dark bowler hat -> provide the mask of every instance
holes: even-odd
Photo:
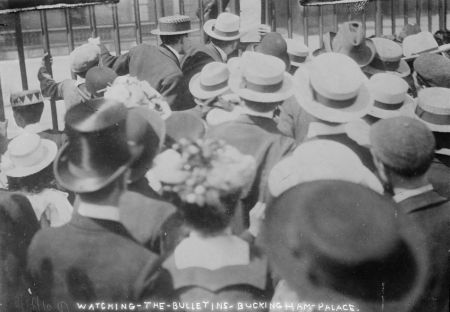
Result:
[[[152,35],[178,35],[185,34],[193,32],[198,31],[198,29],[191,29],[191,20],[189,16],[183,15],[175,15],[162,17],[158,20],[158,28],[151,31]]]
[[[403,221],[401,216],[396,217],[396,205],[392,200],[360,185],[343,181],[322,180],[301,184],[283,193],[266,212],[265,225],[262,236],[268,255],[278,272],[301,297],[302,301],[307,302],[334,304],[354,304],[356,311],[373,311],[398,312],[409,311],[424,290],[428,271],[427,252],[420,247],[423,239],[416,229],[411,229],[409,223]]]
[[[428,86],[435,87],[439,87],[450,88],[450,61],[448,58],[438,54],[430,53],[426,53],[428,54],[423,54],[417,57],[413,64],[415,72],[419,76],[418,78],[424,82]]]
[[[127,108],[121,103],[113,100],[99,98],[90,100],[85,103],[74,106],[67,111],[65,120],[68,143],[62,147],[54,163],[54,172],[58,183],[65,188],[76,193],[88,193],[100,190],[121,176],[128,168],[133,158],[129,151],[126,135]]]
[[[97,96],[101,96],[105,92],[107,87],[112,85],[113,81],[119,76],[111,68],[95,66],[88,70],[85,77],[85,81],[87,91],[92,95]]]
[[[191,141],[194,141],[203,137],[206,133],[206,129],[205,122],[200,118],[190,112],[184,111],[175,111],[165,120],[166,128],[166,140],[165,145],[170,148],[172,144],[179,141],[181,139],[187,139]]]
[[[248,49],[252,51],[258,52],[264,54],[274,56],[282,60],[286,64],[286,68],[290,68],[290,62],[289,55],[287,51],[287,43],[285,39],[280,34],[275,32],[271,32],[264,36],[260,43],[255,45],[250,45]]]

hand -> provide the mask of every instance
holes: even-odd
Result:
[[[41,60],[41,66],[46,68],[47,64],[53,65],[53,59],[50,55],[49,53],[45,53]]]
[[[258,236],[263,223],[263,221],[265,217],[266,204],[261,202],[257,202],[254,207],[250,210],[249,214],[250,218],[250,225],[248,230],[254,237]]]
[[[92,38],[92,37],[88,39],[88,43],[91,43],[99,46],[101,43],[101,41],[100,37]]]
[[[265,37],[264,36],[271,32],[271,26],[266,24],[262,24],[260,25],[259,25],[257,30],[259,35],[260,35],[261,39]]]

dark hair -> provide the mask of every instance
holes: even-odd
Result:
[[[40,121],[43,111],[44,107],[44,103],[42,102],[43,103],[38,103],[31,105],[13,107],[13,112],[14,118],[18,126],[23,127],[27,125],[37,123]]]
[[[41,192],[47,188],[58,188],[54,177],[52,163],[49,166],[38,172],[29,176],[23,177],[7,177],[8,183],[8,191],[17,191],[36,194]]]
[[[219,40],[219,39],[214,38],[210,37],[210,41],[216,46],[222,49],[226,48],[226,47],[231,45],[235,42],[240,40],[238,39],[230,41]]]
[[[419,177],[423,175],[427,172],[431,165],[434,157],[434,154],[430,154],[427,158],[422,160],[420,163],[415,165],[414,167],[412,166],[409,168],[395,168],[391,166],[384,163],[384,165],[388,170],[406,178],[412,178]]]
[[[254,111],[263,113],[265,112],[269,112],[274,110],[283,102],[269,103],[263,103],[251,101],[245,99],[243,100],[245,105],[245,106]]]
[[[188,36],[188,34],[182,34],[178,35],[160,35],[161,42],[166,45],[173,45],[178,43],[182,40],[181,39]]]
[[[205,235],[212,236],[217,233],[219,233],[228,227],[234,215],[239,199],[239,194],[234,193],[223,196],[214,204],[208,204],[201,206],[180,201],[178,205],[188,225]]]
[[[450,133],[438,132],[433,132],[433,134],[435,138],[436,144],[436,148],[437,150],[443,148],[450,148]]]

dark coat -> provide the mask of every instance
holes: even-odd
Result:
[[[221,124],[208,130],[207,137],[221,139],[231,145],[236,147],[241,153],[253,156],[256,159],[257,169],[256,175],[253,180],[250,189],[245,191],[243,195],[243,206],[236,211],[236,218],[242,222],[240,230],[235,233],[240,233],[249,226],[248,212],[255,205],[257,201],[268,202],[270,197],[267,187],[268,176],[272,167],[285,156],[294,150],[296,145],[294,140],[284,135],[278,130],[275,121],[269,118],[245,115],[241,115],[235,120]],[[239,229],[239,224],[234,224],[233,227],[237,231],[236,225]]]
[[[285,101],[280,107],[280,113],[278,119],[278,129],[284,134],[288,136],[293,138],[298,144],[302,143],[305,139],[307,135],[309,123],[311,120],[310,116],[303,110],[294,96],[292,96]]]
[[[145,247],[155,253],[160,254],[161,252],[161,242],[171,233],[166,227],[163,233],[163,226],[171,216],[176,212],[176,208],[172,205],[164,201],[152,198],[146,197],[139,193],[128,191],[122,195],[120,202],[121,221],[125,227],[135,239]]]
[[[413,311],[440,311],[448,311],[449,307],[449,291],[450,287],[449,280],[450,277],[449,272],[450,232],[450,202],[433,191],[429,191],[406,199],[399,203],[400,209],[413,224],[417,224],[423,231],[426,237],[426,244],[425,248],[430,251],[430,256],[429,260],[431,265],[430,276],[428,280],[427,291],[423,296],[419,304]]]
[[[106,48],[102,45],[102,52],[101,56],[103,65],[111,68],[119,75],[124,75],[129,74],[136,77],[141,80],[146,80],[154,88],[166,98],[172,110],[184,110],[196,106],[189,91],[187,83],[183,76],[178,59],[168,48],[163,45],[157,47],[146,44],[142,44],[131,49],[128,53],[118,56],[112,56]]]
[[[181,63],[182,72],[187,82],[189,82],[194,75],[200,72],[205,65],[212,62],[223,62],[222,58],[219,52],[211,43],[207,44],[195,45],[188,50],[185,55]]]
[[[438,154],[435,154],[435,157],[428,172],[428,177],[436,192],[442,196],[450,199],[450,156]]]
[[[112,302],[135,302],[150,298],[158,292],[153,284],[153,278],[160,264],[158,256],[146,249],[135,241],[123,226],[118,222],[88,218],[75,213],[72,219],[68,224],[58,228],[47,228],[37,233],[31,244],[28,255],[28,268],[34,282],[34,293],[42,300],[55,308],[63,302],[67,306],[69,311],[78,311],[75,306],[75,302],[88,303],[99,301]]]
[[[39,224],[32,207],[26,197],[15,193],[0,191],[0,297],[0,311],[16,312],[23,311],[29,311],[31,302],[27,290],[31,286],[26,277],[26,268],[27,250],[35,233],[39,230]]]

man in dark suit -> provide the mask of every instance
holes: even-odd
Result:
[[[158,256],[141,246],[120,222],[119,199],[124,192],[130,164],[137,156],[129,148],[125,131],[127,120],[127,109],[123,104],[112,100],[95,99],[71,108],[66,115],[66,130],[68,134],[68,144],[63,147],[55,162],[55,176],[59,184],[78,195],[77,211],[69,223],[61,227],[42,230],[35,236],[29,249],[28,267],[34,282],[33,294],[56,309],[63,302],[71,312],[76,310],[76,303],[109,302],[135,302],[150,298],[156,294],[152,279],[159,265]]]
[[[209,20],[204,24],[203,29],[210,39],[210,43],[196,45],[187,51],[182,61],[181,67],[186,81],[190,81],[193,76],[201,71],[205,65],[213,61],[226,63],[229,57],[238,49],[239,39],[242,35],[240,28],[240,21],[239,16],[226,12],[220,14],[217,19],[213,19]]]
[[[239,96],[243,102],[243,114],[236,119],[211,128],[207,133],[207,137],[222,139],[239,149],[241,153],[252,155],[257,161],[257,171],[250,189],[243,194],[243,209],[236,212],[236,222],[233,226],[234,230],[239,233],[249,226],[248,212],[258,201],[266,202],[270,199],[267,190],[267,177],[273,166],[283,157],[295,148],[294,140],[284,135],[277,129],[277,125],[273,118],[275,110],[284,100],[292,95],[292,80],[290,75],[284,72],[285,65],[282,61],[272,56],[255,53],[251,58],[242,58],[242,64],[246,69],[247,76],[241,76],[229,81],[230,89]],[[245,78],[247,86],[241,85]]]
[[[449,200],[439,195],[433,189],[427,178],[427,172],[432,162],[434,155],[435,142],[432,132],[423,124],[419,121],[408,117],[397,117],[379,121],[372,126],[370,133],[370,138],[372,146],[372,152],[379,175],[387,191],[393,194],[393,199],[399,204],[398,213],[404,214],[408,221],[424,232],[426,237],[425,246],[429,251],[431,267],[428,280],[427,291],[420,300],[418,305],[414,311],[448,311],[449,305],[449,262],[450,240],[450,204]]]
[[[129,74],[136,77],[141,80],[146,80],[154,88],[165,97],[172,110],[183,110],[191,108],[195,106],[193,99],[188,90],[187,81],[183,76],[180,66],[181,55],[185,53],[187,42],[188,34],[197,30],[191,29],[189,16],[184,16],[177,15],[164,17],[159,19],[159,28],[152,31],[152,34],[159,35],[163,44],[157,47],[146,44],[142,44],[131,49],[128,53],[118,56],[112,56],[103,44],[101,47],[101,56],[103,65],[110,67],[119,75],[124,75]]]

